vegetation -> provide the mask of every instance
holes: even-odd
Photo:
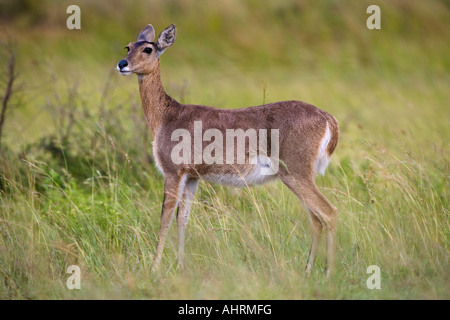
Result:
[[[450,8],[447,1],[396,0],[392,1],[242,1],[232,0],[202,1],[137,1],[77,1],[81,9],[81,30],[66,29],[67,7],[72,1],[20,1],[6,0],[0,4],[1,30],[0,99],[7,93],[9,60],[13,51],[16,75],[3,126],[0,155],[0,299],[73,299],[100,298],[213,299],[449,299],[450,268],[449,263],[449,158]],[[182,102],[234,108],[292,99],[307,101],[333,114],[340,121],[341,140],[325,176],[316,178],[321,191],[338,207],[338,259],[334,278],[325,280],[323,249],[310,279],[303,272],[310,243],[309,220],[297,198],[279,182],[252,189],[227,188],[202,182],[192,210],[187,232],[185,271],[176,270],[177,232],[172,225],[159,274],[150,272],[152,257],[156,246],[162,196],[162,177],[152,163],[151,136],[145,125],[135,77],[120,77],[115,71],[116,63],[126,55],[124,48],[150,22],[158,32],[173,22],[179,28],[176,42],[161,58],[163,80],[167,93]],[[381,7],[381,30],[366,29],[366,8],[373,3]],[[66,289],[67,267],[74,264],[81,267],[81,290]],[[381,268],[381,291],[366,288],[367,267],[374,264]]]

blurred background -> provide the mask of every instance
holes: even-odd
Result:
[[[43,106],[55,90],[61,95],[69,86],[77,85],[77,90],[89,101],[100,100],[105,87],[109,89],[109,97],[129,105],[137,101],[137,87],[135,81],[118,77],[114,72],[115,65],[125,54],[124,46],[135,39],[142,28],[149,23],[153,24],[158,33],[169,24],[176,23],[178,30],[177,42],[162,59],[162,73],[167,92],[183,102],[229,107],[239,107],[286,99],[304,100],[325,109],[334,111],[339,118],[351,120],[358,114],[371,120],[374,113],[387,111],[401,123],[410,123],[411,119],[401,119],[405,114],[410,115],[407,102],[394,105],[387,105],[363,90],[384,88],[384,95],[399,96],[410,88],[410,83],[419,80],[419,90],[427,91],[424,86],[440,87],[447,84],[442,78],[448,76],[449,64],[449,1],[380,1],[382,30],[369,30],[366,26],[368,1],[266,1],[191,1],[78,1],[81,11],[81,30],[69,30],[66,26],[68,1],[54,1],[4,0],[0,5],[2,43],[12,41],[16,48],[18,78],[22,91],[15,96],[24,100],[15,116],[22,117],[17,124],[26,138],[38,138],[42,133],[53,129],[47,125]],[[423,105],[414,118],[423,123],[423,114],[438,106],[427,106],[427,94],[439,99],[435,94],[425,92],[419,96]],[[390,127],[392,117],[386,117],[367,129]],[[5,139],[21,139],[16,131]],[[21,126],[28,118],[34,120],[25,127]],[[389,82],[393,77],[397,83],[394,87]],[[352,125],[352,121],[344,121],[343,126]],[[444,87],[436,95],[446,91]]]
[[[65,268],[70,262],[80,264],[92,290],[75,297],[226,298],[439,298],[448,297],[449,220],[448,205],[450,114],[450,2],[446,0],[350,0],[286,1],[190,0],[104,1],[0,0],[0,95],[3,113],[0,152],[0,225],[3,237],[0,243],[0,298],[74,297],[64,286]],[[121,77],[114,68],[126,54],[125,46],[150,22],[158,34],[172,22],[177,26],[177,41],[161,57],[162,80],[167,93],[181,102],[231,108],[243,107],[284,100],[302,100],[328,111],[340,121],[340,143],[326,176],[318,179],[319,186],[340,211],[340,279],[330,285],[306,282],[301,274],[310,239],[307,219],[296,199],[280,183],[248,192],[204,184],[194,209],[191,236],[187,244],[190,281],[187,285],[174,270],[174,249],[167,248],[165,289],[160,289],[149,274],[151,254],[155,248],[163,180],[153,165],[150,134],[143,120],[136,76]],[[381,263],[387,289],[376,294],[364,288],[365,266]],[[375,4],[381,8],[381,30],[368,30],[366,7]],[[68,30],[66,7],[74,4],[81,8],[81,30]],[[8,76],[12,65],[14,81]]]

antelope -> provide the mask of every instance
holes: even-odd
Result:
[[[183,257],[185,241],[185,232],[191,207],[200,179],[225,185],[238,186],[260,185],[278,177],[300,200],[307,212],[312,228],[312,241],[306,265],[306,274],[310,275],[315,262],[323,227],[326,233],[326,254],[327,258],[326,277],[330,275],[335,261],[337,210],[319,190],[315,183],[315,174],[323,174],[337,145],[339,132],[337,120],[330,114],[310,104],[299,101],[284,101],[238,109],[223,109],[200,105],[181,104],[166,94],[161,81],[160,58],[164,51],[173,44],[176,38],[176,27],[172,24],[161,32],[155,43],[155,29],[150,23],[140,33],[136,42],[129,43],[126,47],[128,55],[118,63],[117,69],[121,75],[137,74],[140,96],[145,117],[153,137],[153,153],[156,166],[164,176],[164,194],[161,215],[159,237],[153,260],[152,270],[158,269],[169,228],[176,211],[179,238],[177,258],[179,267],[183,267]],[[257,157],[257,161],[249,162],[249,151],[245,153],[246,163],[207,163],[196,161],[188,146],[188,157],[190,161],[181,162],[173,161],[173,150],[178,143],[173,134],[177,129],[182,129],[194,135],[195,122],[201,122],[202,130],[212,130],[216,133],[225,133],[228,129],[257,130],[265,129],[278,131],[278,157],[281,164],[275,174],[262,174],[262,169],[273,165],[273,159],[262,156]],[[276,151],[269,138],[260,136],[260,142],[267,143],[270,154]],[[201,148],[200,152],[205,151],[206,144],[203,140],[197,148]]]

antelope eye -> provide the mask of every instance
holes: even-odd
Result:
[[[125,49],[127,49],[128,53],[130,51],[130,47],[128,46],[126,46]]]
[[[150,47],[146,47],[143,51],[144,53],[151,54],[152,50],[152,48]]]

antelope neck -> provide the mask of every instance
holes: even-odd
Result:
[[[157,131],[162,122],[164,114],[166,114],[168,110],[174,101],[171,97],[166,94],[161,82],[160,69],[158,60],[158,65],[152,73],[143,75],[138,75],[138,79],[140,95],[142,101],[142,105],[145,117],[154,137],[155,137]]]

